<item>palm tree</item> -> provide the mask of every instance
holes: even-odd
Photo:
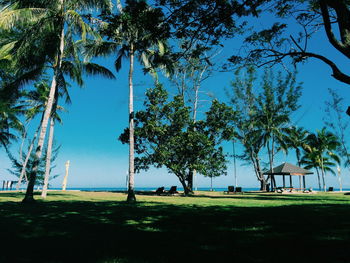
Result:
[[[305,169],[310,169],[315,168],[318,179],[318,183],[319,189],[320,191],[322,189],[321,184],[320,172],[321,172],[323,166],[323,171],[325,172],[329,172],[335,175],[334,169],[332,168],[336,166],[336,162],[333,161],[329,158],[325,156],[322,162],[321,161],[319,151],[318,153],[316,148],[315,151],[305,153],[300,161],[301,165],[302,163]],[[325,179],[326,178],[322,177],[323,185],[325,185]]]
[[[49,2],[45,1],[7,1],[0,13],[0,29],[14,32],[19,31],[23,33],[11,42],[5,43],[7,47],[5,54],[0,54],[0,59],[6,55],[10,56],[15,61],[19,68],[24,68],[33,69],[40,76],[45,68],[52,68],[53,75],[49,95],[41,125],[36,152],[37,162],[41,158],[47,127],[52,111],[58,86],[65,85],[64,74],[67,74],[75,80],[78,84],[82,84],[81,75],[81,71],[89,73],[102,69],[96,65],[88,65],[80,63],[79,56],[76,52],[75,41],[78,32],[81,39],[86,42],[87,34],[94,35],[93,31],[78,12],[86,10],[90,8],[99,8],[110,9],[112,3],[108,0],[95,1],[87,0],[58,0]],[[34,171],[31,175],[23,202],[30,202],[34,201],[33,192],[36,174],[37,166],[33,166]],[[106,76],[112,76],[111,72],[103,71]]]
[[[101,34],[107,37],[108,41],[92,41],[85,46],[86,57],[106,55],[116,53],[115,68],[118,73],[122,66],[122,61],[125,57],[129,59],[129,74],[128,78],[129,86],[129,170],[128,193],[127,202],[136,202],[134,187],[134,176],[135,172],[134,163],[134,130],[133,79],[135,56],[144,67],[145,72],[149,72],[156,77],[155,65],[170,65],[166,59],[167,52],[166,41],[169,35],[169,28],[164,22],[164,17],[161,10],[152,8],[143,0],[127,0],[124,9],[118,0],[118,13],[102,16],[104,22],[100,22],[100,30]]]
[[[274,158],[276,151],[276,146],[278,145],[283,148],[285,148],[285,139],[284,134],[286,131],[286,125],[288,125],[290,121],[290,116],[293,111],[297,110],[299,106],[297,103],[300,96],[300,86],[296,85],[295,78],[295,74],[289,74],[284,76],[279,71],[277,81],[275,81],[274,76],[271,70],[265,70],[262,81],[262,91],[257,100],[260,109],[257,118],[257,126],[261,127],[264,145],[267,149],[270,167],[271,172],[273,168]],[[271,179],[272,189],[274,189],[276,185],[275,180],[273,175],[271,175]]]
[[[306,154],[303,162],[305,163],[305,159],[313,162],[313,167],[319,167],[322,177],[323,185],[323,190],[326,191],[325,172],[329,170],[329,166],[333,166],[332,160],[339,164],[340,162],[340,157],[334,152],[340,144],[338,138],[332,133],[323,128],[322,130],[318,130],[316,133],[312,133],[308,135],[306,139],[307,143],[306,149]]]
[[[43,119],[44,112],[48,98],[50,87],[48,78],[44,77],[43,79],[38,82],[34,84],[34,89],[23,93],[22,97],[23,103],[26,107],[25,113],[26,119],[26,123],[30,123],[38,114],[41,114],[41,119]],[[26,170],[27,165],[30,157],[39,131],[41,126],[41,121],[40,121],[36,131],[30,143],[28,151],[26,157],[22,163],[22,168],[17,186],[18,191],[24,176],[27,181]],[[64,111],[66,110],[60,106],[55,106],[51,118],[51,125],[54,121],[63,122],[58,114],[57,110]],[[46,153],[47,159],[49,163],[51,159],[52,142],[50,138],[54,135],[50,132],[52,131],[54,126],[50,125],[49,140],[48,146],[47,148],[49,152]],[[70,105],[71,101],[67,89],[61,87],[59,90],[59,97],[65,97],[65,103]],[[43,188],[45,190],[45,183]],[[50,164],[47,165],[50,167]]]
[[[284,143],[284,147],[282,146],[283,150],[287,152],[288,152],[288,149],[294,149],[296,155],[298,166],[301,166],[301,157],[302,152],[307,146],[306,138],[308,134],[308,131],[300,127],[293,126],[286,129],[285,130]]]

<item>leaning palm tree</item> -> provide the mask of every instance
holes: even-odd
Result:
[[[321,182],[321,177],[320,173],[322,174],[323,169],[324,173],[328,172],[334,175],[335,175],[334,168],[337,164],[338,163],[334,161],[330,158],[326,156],[323,157],[322,162],[321,161],[320,155],[316,148],[312,150],[314,151],[309,152],[305,152],[300,161],[304,168],[309,170],[310,169],[315,169],[316,171],[318,182],[318,186],[320,191],[322,189]],[[325,177],[322,177],[322,185],[325,185]]]
[[[85,53],[87,57],[116,54],[115,68],[118,73],[122,66],[122,61],[125,57],[129,59],[129,75],[128,79],[129,85],[129,172],[128,193],[127,202],[136,202],[134,187],[134,176],[135,172],[134,163],[134,130],[133,79],[135,56],[144,67],[145,72],[149,72],[156,77],[155,67],[161,65],[165,65],[169,67],[170,63],[166,63],[170,60],[165,59],[167,52],[166,41],[169,35],[169,28],[164,21],[164,17],[161,10],[152,8],[143,0],[127,0],[124,9],[118,0],[118,13],[102,16],[103,22],[99,20],[101,34],[106,37],[108,41],[92,41],[85,46]]]
[[[83,69],[96,72],[97,65],[82,67],[87,65],[79,63],[80,67],[73,67],[72,62],[79,62],[79,55],[75,53],[74,42],[79,36],[85,42],[88,34],[95,35],[92,29],[84,20],[81,14],[84,10],[100,8],[110,9],[112,3],[108,0],[95,1],[87,0],[79,0],[34,1],[13,1],[9,0],[2,7],[0,14],[0,29],[4,31],[17,32],[21,33],[16,38],[2,44],[0,58],[11,57],[11,60],[15,61],[18,68],[27,68],[27,70],[33,69],[40,76],[45,68],[50,68],[53,75],[49,94],[41,125],[36,151],[36,159],[40,160],[42,153],[47,127],[52,111],[58,86],[65,85],[64,74],[68,74],[81,85],[81,72]],[[34,165],[23,202],[30,202],[34,201],[33,192],[37,168],[39,167]],[[74,60],[64,60],[72,57]],[[106,76],[111,76],[111,73],[107,73]]]
[[[318,130],[316,133],[312,133],[308,135],[306,139],[307,145],[305,149],[308,154],[313,156],[310,160],[314,161],[314,166],[319,168],[322,176],[323,186],[323,190],[326,191],[325,173],[328,169],[328,163],[332,160],[339,164],[340,162],[340,158],[335,152],[337,148],[340,144],[338,138],[332,133],[323,128],[322,130]]]
[[[32,90],[23,92],[22,99],[23,103],[26,107],[24,115],[25,115],[27,125],[32,122],[32,121],[37,115],[41,115],[41,119],[32,139],[31,139],[27,153],[25,159],[20,158],[22,165],[22,167],[17,186],[17,191],[21,185],[23,178],[25,178],[28,184],[27,175],[26,177],[27,166],[29,159],[32,155],[32,151],[40,129],[46,105],[48,98],[50,87],[47,76],[38,82],[34,84],[34,89]],[[60,116],[58,114],[57,110],[62,111],[66,110],[61,106],[54,106],[54,110],[52,111],[51,118],[49,135],[48,151],[46,154],[48,162],[48,167],[51,159],[52,141],[51,137],[53,137],[53,125],[55,121],[62,123]],[[67,89],[62,89],[62,87],[59,91],[59,97],[65,97],[65,103],[70,105],[71,101]],[[23,148],[23,144],[21,147],[20,156]],[[26,134],[23,139],[25,141]],[[45,183],[43,188],[45,188]]]
[[[284,147],[282,147],[284,151],[288,152],[288,149],[294,149],[295,151],[298,166],[301,166],[301,159],[303,150],[307,147],[306,136],[307,138],[308,133],[309,132],[300,127],[293,126],[286,129],[285,130],[285,134],[284,138],[285,140]]]

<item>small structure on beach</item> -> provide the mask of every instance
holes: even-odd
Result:
[[[306,190],[306,184],[305,175],[312,174],[314,173],[310,171],[294,165],[289,163],[284,163],[276,167],[271,170],[271,169],[263,173],[265,175],[278,175],[283,176],[283,188],[293,190],[293,189],[300,190]],[[293,183],[292,176],[299,176],[299,188],[297,188],[293,187]],[[290,185],[287,188],[286,185],[285,176],[289,176]],[[274,190],[276,189],[271,189]]]

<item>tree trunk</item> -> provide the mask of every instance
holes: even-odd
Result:
[[[255,167],[258,178],[258,179],[260,182],[261,186],[260,190],[263,191],[267,191],[267,181],[264,176],[261,170],[260,162],[259,157],[255,157],[254,165]]]
[[[136,202],[136,198],[134,188],[134,133],[134,119],[133,98],[133,86],[134,54],[134,49],[132,44],[131,43],[130,52],[130,58],[129,79],[129,174],[128,191],[127,202],[131,203]]]
[[[32,152],[34,145],[36,139],[40,128],[41,127],[40,124],[36,132],[35,133],[30,145],[28,152],[22,166],[21,172],[18,183],[16,187],[16,190],[19,190],[21,183],[23,179],[24,176],[28,184],[28,179],[26,175],[26,168]]]
[[[50,118],[53,105],[55,97],[57,86],[57,78],[59,73],[61,69],[63,55],[64,49],[64,36],[65,38],[64,29],[64,25],[62,25],[60,41],[60,49],[56,60],[56,64],[54,67],[54,74],[51,85],[48,99],[44,113],[44,116],[41,124],[41,128],[39,136],[38,144],[36,150],[36,158],[33,170],[30,176],[29,181],[24,199],[21,201],[24,203],[30,203],[34,202],[34,187],[36,179],[37,173],[38,168],[41,157],[47,129],[48,123],[49,118]],[[60,1],[63,6],[63,0],[60,0]]]
[[[321,190],[321,182],[319,172],[319,171],[316,167],[317,177],[318,175],[318,180],[319,190]]]
[[[260,190],[262,191],[266,191],[267,189],[267,184],[265,179],[261,180],[260,181]]]
[[[269,159],[269,163],[271,172],[273,172],[273,154],[270,147],[270,143],[268,141],[267,146],[268,153]],[[270,175],[271,181],[271,191],[274,191],[276,186],[275,183],[274,175]]]
[[[49,179],[50,176],[51,162],[52,149],[54,134],[54,128],[55,122],[53,116],[51,116],[50,124],[50,128],[49,135],[47,151],[46,160],[45,175],[44,179],[44,183],[42,192],[41,196],[44,198],[46,198],[47,194]]]
[[[257,154],[250,153],[250,158],[254,168],[255,173],[257,177],[257,178],[261,185],[260,190],[262,191],[266,191],[267,189],[267,182],[264,176],[261,171],[260,161],[258,156],[255,155]]]
[[[189,171],[187,178],[187,179],[188,185],[187,183],[188,188],[192,193],[193,191],[193,170]]]
[[[184,180],[182,176],[178,176],[179,179],[181,184],[182,184],[184,191],[184,195],[187,196],[191,194],[192,193],[193,193],[192,189],[190,189],[190,187],[186,184],[186,180],[185,179]]]
[[[325,175],[323,164],[323,160],[321,160],[321,172],[323,184],[323,191],[326,192],[326,188]]]

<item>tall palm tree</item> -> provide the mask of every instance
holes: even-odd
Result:
[[[100,31],[109,41],[92,41],[85,46],[86,57],[116,54],[115,68],[118,73],[121,68],[123,59],[128,57],[129,63],[129,73],[128,77],[129,89],[129,170],[128,193],[127,202],[136,202],[134,187],[134,176],[135,172],[134,163],[134,110],[133,99],[134,95],[133,86],[133,78],[135,58],[144,66],[144,70],[156,77],[155,66],[164,65],[170,66],[167,59],[167,50],[166,41],[169,36],[169,28],[164,21],[163,12],[159,9],[152,8],[143,0],[127,0],[124,9],[118,0],[118,13],[102,16],[104,22],[100,22]]]
[[[322,130],[318,130],[316,133],[312,133],[308,135],[306,139],[307,141],[307,145],[305,149],[307,153],[305,157],[314,162],[313,166],[319,168],[322,176],[323,186],[323,190],[326,191],[325,172],[329,171],[328,166],[331,165],[331,160],[332,160],[339,164],[340,162],[340,157],[334,152],[340,144],[338,138],[332,133],[323,128]],[[311,158],[308,154],[313,156]]]
[[[90,26],[86,23],[80,13],[87,9],[98,8],[110,9],[112,3],[108,0],[95,1],[91,0],[79,0],[34,1],[14,1],[8,0],[0,13],[0,29],[15,32],[20,30],[21,34],[11,42],[5,43],[8,48],[1,50],[6,54],[0,54],[0,59],[6,55],[10,56],[20,68],[27,67],[28,69],[35,68],[40,69],[36,72],[40,76],[45,68],[50,68],[53,75],[49,95],[41,125],[36,152],[37,162],[41,157],[47,128],[49,120],[55,100],[58,85],[65,85],[64,75],[65,73],[72,77],[76,81],[81,85],[81,71],[94,72],[99,69],[96,65],[90,66],[79,63],[79,67],[74,67],[72,63],[80,61],[79,56],[75,51],[75,40],[78,36],[85,42],[88,34],[95,35]],[[34,201],[33,194],[36,172],[38,165],[36,165],[33,172],[30,177],[25,197],[23,202],[30,202]],[[105,75],[112,76],[109,72]],[[36,63],[32,63],[34,57]]]

